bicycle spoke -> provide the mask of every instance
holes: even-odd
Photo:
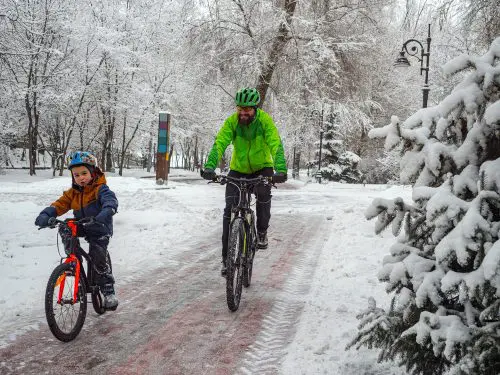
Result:
[[[73,296],[73,292],[75,285],[75,281],[74,277],[70,276],[66,276],[64,288],[62,296],[62,302],[60,305],[57,301],[57,293],[54,293],[54,297],[53,301],[54,307],[55,318],[61,330],[65,333],[69,333],[73,328],[78,317],[80,306],[79,300],[74,304],[69,303],[69,301],[72,301]]]

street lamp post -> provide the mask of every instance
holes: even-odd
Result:
[[[415,39],[410,39],[403,43],[402,49],[399,55],[394,64],[395,67],[400,68],[405,68],[410,66],[410,63],[405,55],[406,54],[415,57],[419,61],[421,65],[420,70],[420,74],[424,73],[424,85],[422,89],[423,93],[423,108],[427,107],[429,93],[430,89],[428,84],[429,64],[430,51],[431,35],[430,30],[431,26],[429,23],[428,28],[428,36],[426,42],[426,50],[421,42]],[[420,57],[417,55],[420,51]]]
[[[318,118],[319,127],[320,131],[320,139],[319,156],[317,178],[319,183],[321,183],[321,177],[322,179],[321,170],[322,146],[323,130],[323,121],[324,111],[323,104],[321,110],[322,111],[316,110],[312,110],[311,113],[313,116],[317,116]]]

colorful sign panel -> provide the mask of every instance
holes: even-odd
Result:
[[[169,140],[169,136],[170,128],[169,130],[170,122],[170,114],[166,112],[159,112],[159,125],[157,153],[166,154],[166,158],[168,161]]]

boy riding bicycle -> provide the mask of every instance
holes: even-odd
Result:
[[[98,284],[104,297],[104,308],[115,310],[118,304],[114,289],[114,279],[110,267],[107,263],[106,258],[109,240],[113,233],[112,216],[117,212],[118,202],[115,195],[106,184],[106,179],[103,172],[98,168],[96,157],[89,152],[75,151],[69,158],[68,167],[72,176],[72,187],[64,192],[62,196],[39,214],[35,221],[35,225],[42,227],[48,226],[50,218],[60,216],[72,209],[74,217],[78,219],[93,217],[91,222],[78,226],[78,237],[83,237],[89,242],[89,254],[95,264]],[[60,234],[65,247],[69,246],[71,235],[64,226],[60,226]]]
[[[202,172],[202,178],[209,180],[213,180],[215,176],[215,169],[229,144],[233,143],[233,152],[228,176],[242,178],[254,178],[260,175],[267,177],[273,177],[273,181],[279,183],[285,182],[287,178],[287,169],[283,146],[277,129],[270,115],[257,107],[260,102],[260,95],[256,88],[243,88],[236,93],[235,100],[237,111],[226,119],[216,138]],[[268,246],[267,231],[271,214],[271,185],[260,185],[255,188],[258,238],[257,248],[265,250]],[[232,205],[237,205],[239,193],[236,187],[231,184],[227,184],[225,194],[226,204],[223,217],[222,252],[222,276],[226,276],[226,262],[231,210]]]

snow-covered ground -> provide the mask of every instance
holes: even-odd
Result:
[[[376,364],[376,352],[351,350],[345,351],[346,344],[355,336],[357,323],[356,314],[366,308],[369,297],[373,296],[379,304],[387,305],[388,297],[376,276],[382,261],[394,239],[390,233],[374,235],[374,222],[368,222],[362,213],[375,197],[393,198],[397,196],[409,199],[412,190],[408,187],[377,185],[319,184],[293,180],[288,182],[294,189],[282,188],[274,191],[272,214],[322,215],[328,224],[329,231],[323,234],[322,245],[316,269],[310,276],[310,288],[303,301],[304,308],[282,361],[281,374],[399,374],[403,372],[391,364]],[[125,177],[107,174],[108,184],[117,195],[120,204],[119,212],[115,217],[115,233],[110,245],[117,288],[152,268],[176,261],[176,256],[209,231],[214,232],[220,230],[224,187],[204,183],[196,173],[173,170],[167,188],[159,188],[154,182],[153,175],[140,171],[125,171]],[[0,350],[13,343],[20,334],[29,330],[47,329],[43,308],[45,284],[52,270],[59,261],[56,246],[56,231],[47,229],[38,231],[33,223],[37,214],[69,187],[69,176],[51,178],[51,171],[40,171],[36,177],[30,177],[25,170],[10,170],[0,177],[0,346]],[[290,230],[285,236],[294,236]]]

